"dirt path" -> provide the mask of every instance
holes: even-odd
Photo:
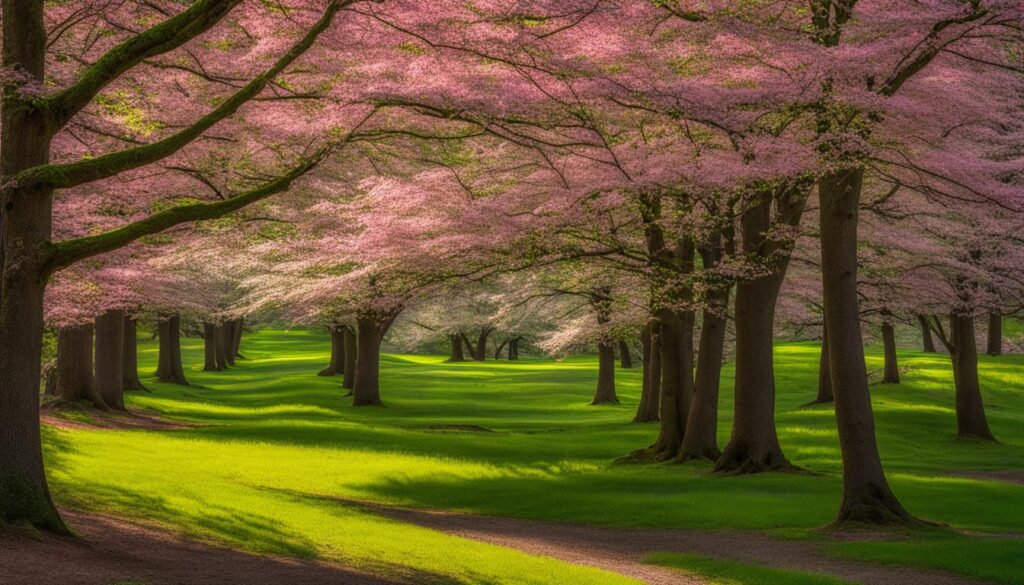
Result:
[[[705,582],[668,569],[643,564],[642,560],[650,553],[661,552],[688,553],[764,566],[823,574],[866,585],[982,585],[982,582],[946,573],[902,567],[872,564],[827,556],[818,544],[806,541],[782,540],[756,533],[714,532],[682,530],[611,528],[499,517],[468,515],[383,506],[350,500],[336,500],[346,505],[355,506],[382,516],[459,536],[510,547],[535,555],[543,555],[578,564],[589,565],[640,579],[652,585],[693,585]]]
[[[211,546],[106,517],[63,511],[62,515],[81,538],[45,536],[36,538],[6,534],[0,535],[0,583],[7,585],[176,585],[394,585],[399,583],[424,582],[413,579],[402,581],[386,580],[336,565],[254,555]]]

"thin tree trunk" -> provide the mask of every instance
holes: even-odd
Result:
[[[216,332],[217,326],[209,322],[203,322],[204,342],[204,371],[220,371],[223,369],[218,365],[216,348],[217,338]]]
[[[354,390],[356,375],[357,351],[357,338],[355,333],[350,326],[343,326],[342,331],[344,338],[344,348],[345,352],[344,357],[343,380],[342,384],[343,388],[350,390]]]
[[[788,263],[783,259],[776,261],[771,274],[752,280],[742,280],[736,285],[735,310],[735,332],[736,336],[734,417],[731,437],[715,467],[715,471],[729,473],[755,473],[791,468],[790,464],[784,455],[779,442],[775,421],[775,393],[773,344],[775,307]],[[743,253],[764,255],[768,231],[771,227],[771,204],[766,201],[744,212],[740,220]]]
[[[340,375],[344,373],[345,337],[341,327],[336,325],[330,328],[331,354],[329,365],[318,373],[319,376],[329,376]]]
[[[620,365],[622,369],[633,369],[632,357],[630,352],[629,345],[625,340],[620,339],[618,342],[618,346],[620,358]]]
[[[124,387],[123,383],[124,369],[124,312],[119,310],[110,310],[95,318],[95,329],[94,380],[96,391],[108,407],[118,410],[126,410],[123,397]]]
[[[704,459],[715,461],[722,455],[717,442],[717,426],[721,371],[724,355],[726,332],[726,316],[712,311],[704,311],[703,315],[696,370],[693,399],[691,405],[684,438],[679,457],[683,461],[693,459]],[[716,305],[726,306],[728,302],[729,290],[725,289],[715,301]]]
[[[978,372],[978,358],[975,335],[974,317],[951,314],[950,319],[951,350],[950,352],[954,375],[957,429],[957,436],[963,438],[977,438],[995,441],[989,427],[981,394]]]
[[[827,330],[827,325],[823,323],[821,350],[819,360],[818,393],[814,403],[831,403],[834,399],[832,381],[830,373],[829,358],[829,352]]]
[[[921,330],[922,336],[922,351],[928,353],[937,353],[936,347],[934,343],[931,331],[926,318],[922,315],[917,315]]]
[[[913,518],[901,505],[891,490],[886,479],[877,446],[874,421],[861,335],[857,279],[858,213],[864,170],[858,168],[829,173],[819,181],[820,211],[821,263],[825,317],[827,326],[830,371],[832,376],[835,407],[843,469],[843,496],[834,525],[851,523],[884,524],[914,522]]]
[[[464,362],[465,358],[462,339],[461,335],[457,334],[448,335],[451,348],[451,354],[448,362]]]
[[[124,390],[129,391],[146,390],[140,379],[138,373],[137,344],[137,322],[135,318],[129,316],[125,316],[123,328],[124,333],[123,384]]]
[[[887,321],[883,321],[881,328],[882,332],[884,353],[884,367],[882,383],[887,383],[896,384],[900,383],[900,379],[894,329],[893,325]]]
[[[501,353],[508,343],[509,340],[505,340],[500,344],[497,347],[494,354],[494,359],[497,360],[501,358]]]
[[[654,422],[659,421],[661,384],[661,345],[660,328],[655,321],[651,321],[644,327],[644,335],[646,339],[643,384],[641,399],[634,421],[639,423]]]
[[[107,409],[106,405],[96,392],[93,382],[93,324],[59,328],[57,336],[57,356],[54,377],[54,395],[61,400],[70,402],[81,401],[90,401],[96,408]]]
[[[1003,354],[1002,345],[1002,314],[999,312],[990,312],[988,318],[988,329],[986,353],[991,356],[999,356]]]
[[[619,404],[615,387],[615,355],[613,342],[610,340],[605,340],[598,343],[598,359],[599,363],[597,388],[593,399],[591,405],[612,404]]]

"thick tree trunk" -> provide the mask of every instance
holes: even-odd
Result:
[[[213,331],[214,356],[218,370],[219,371],[227,369],[230,366],[227,358],[228,342],[224,324],[215,324]]]
[[[679,457],[680,460],[701,459],[716,461],[721,455],[717,440],[717,425],[721,370],[723,361],[727,325],[725,316],[711,311],[704,311],[703,315],[694,386],[694,395],[692,400],[684,438]],[[728,303],[729,292],[727,288],[717,301],[723,306]]]
[[[659,435],[650,451],[650,458],[655,461],[662,461],[675,458],[679,454],[685,432],[693,390],[693,313],[688,311],[678,312],[666,309],[659,309],[656,314],[660,323],[661,369],[659,416]]]
[[[990,312],[988,318],[988,328],[986,353],[991,356],[999,356],[1003,354],[1002,345],[1002,314],[999,312]]]
[[[137,322],[133,317],[125,316],[123,328],[124,333],[123,384],[124,391],[129,391],[146,390],[139,377],[138,372],[137,345]]]
[[[218,364],[216,352],[217,337],[216,333],[217,325],[209,322],[203,322],[204,351],[204,371],[221,371],[222,369]]]
[[[319,376],[332,376],[344,374],[345,344],[344,333],[339,325],[330,327],[331,355],[329,365],[318,373]]]
[[[54,396],[63,401],[90,401],[98,408],[107,408],[101,397],[96,393],[93,383],[93,324],[59,328],[57,336],[57,356],[54,377]]]
[[[118,410],[126,410],[123,397],[124,320],[124,312],[119,310],[111,310],[97,317],[95,321],[95,339],[94,382],[96,391],[108,407]]]
[[[661,355],[660,333],[656,324],[652,320],[643,328],[642,337],[644,356],[643,384],[640,402],[634,421],[639,423],[654,422],[659,420],[660,401]]]
[[[734,417],[731,437],[715,467],[715,471],[729,473],[754,473],[791,468],[780,447],[775,422],[775,392],[773,346],[775,308],[788,263],[786,260],[776,260],[771,274],[752,280],[741,280],[736,287],[735,310],[735,332],[736,336]],[[745,212],[741,218],[742,246],[745,253],[763,255],[768,231],[771,227],[771,206],[767,201]]]
[[[224,361],[227,366],[235,366],[234,337],[234,329],[231,321],[227,321],[219,327],[220,338],[218,350],[223,352]]]
[[[344,389],[353,390],[355,385],[357,356],[357,338],[355,332],[348,326],[344,326],[342,330],[344,338],[344,348],[345,352],[344,356],[343,379],[342,385]]]
[[[610,404],[619,404],[615,387],[615,354],[613,342],[609,339],[598,343],[598,354],[599,366],[597,388],[591,405]]]
[[[160,381],[182,385],[189,385],[185,377],[181,360],[180,339],[180,317],[176,315],[166,316],[158,322],[159,351],[158,364],[156,375]]]
[[[929,353],[937,353],[936,347],[934,343],[931,331],[926,318],[922,315],[917,315],[922,335],[922,351]]]
[[[823,323],[822,339],[821,350],[819,360],[818,393],[814,403],[831,403],[834,399],[832,381],[829,364],[829,354],[827,330],[827,325]]]
[[[473,360],[483,362],[486,360],[487,353],[486,349],[491,329],[485,326],[481,331],[478,337],[476,347],[475,345]]]
[[[231,355],[236,359],[243,357],[240,351],[241,343],[244,330],[244,318],[238,318],[231,321],[232,327],[232,343],[230,351]]]
[[[893,325],[887,321],[883,321],[881,328],[882,330],[884,357],[884,365],[882,383],[887,383],[896,384],[900,383],[900,379],[894,329]]]
[[[379,390],[379,363],[382,334],[378,319],[373,316],[359,316],[357,320],[357,342],[358,346],[356,364],[356,374],[353,392],[353,406],[382,406]]]
[[[864,171],[860,168],[830,173],[819,181],[820,208],[821,260],[825,317],[827,326],[830,371],[832,376],[836,416],[843,466],[843,497],[834,525],[853,523],[882,524],[913,522],[913,518],[900,504],[887,483],[878,450],[861,334],[857,282],[858,211]]]
[[[451,354],[448,362],[464,362],[465,358],[462,339],[461,335],[457,334],[453,334],[449,336],[451,348]]]
[[[629,345],[626,341],[620,339],[618,342],[618,346],[620,358],[620,365],[622,369],[633,369],[632,357],[630,352]]]
[[[37,528],[68,533],[50,497],[43,464],[39,415],[39,399],[43,328],[43,300],[48,271],[40,252],[51,238],[52,188],[19,187],[9,181],[20,172],[49,162],[49,148],[53,130],[47,122],[47,114],[25,102],[17,91],[5,88],[0,113],[0,182],[4,187],[0,193],[0,230],[2,257],[0,269],[0,522],[29,523]],[[43,2],[36,0],[3,0],[3,68],[29,76],[43,85],[47,38],[43,18]]]
[[[508,360],[511,361],[517,361],[519,358],[519,343],[520,339],[518,337],[514,337],[509,341]]]
[[[953,313],[950,317],[951,355],[954,376],[957,428],[957,436],[963,438],[977,438],[989,440],[995,440],[989,428],[981,394],[978,372],[978,357],[975,336],[974,320],[972,316],[960,316]]]

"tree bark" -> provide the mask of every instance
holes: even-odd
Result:
[[[228,369],[229,365],[227,357],[227,337],[225,333],[225,326],[222,324],[215,324],[213,331],[214,358],[219,372],[220,371]]]
[[[203,322],[204,351],[204,371],[221,371],[222,369],[219,365],[217,360],[216,343],[216,333],[217,325],[209,322]]]
[[[976,438],[994,441],[995,439],[989,428],[981,394],[978,372],[978,357],[975,336],[974,318],[969,315],[964,316],[953,313],[950,317],[950,353],[954,377],[957,426],[957,436],[963,438]]]
[[[922,315],[917,315],[921,330],[922,336],[922,351],[928,353],[937,353],[936,347],[934,343],[930,327],[929,326],[926,317]]]
[[[629,345],[625,340],[620,339],[618,342],[618,346],[620,358],[620,365],[622,369],[633,369],[632,357],[630,352]]]
[[[771,273],[756,279],[742,280],[736,285],[735,310],[735,332],[736,336],[734,417],[731,437],[715,467],[715,472],[734,473],[754,473],[791,468],[779,444],[775,421],[775,393],[773,344],[775,310],[778,297],[788,264],[788,252],[771,262]],[[772,203],[766,200],[746,211],[740,219],[743,253],[767,259],[779,252],[769,240],[767,234],[772,226]]]
[[[330,328],[331,354],[329,365],[318,373],[319,376],[329,376],[342,375],[344,372],[345,350],[345,335],[340,326],[335,325]]]
[[[823,403],[831,403],[834,399],[832,382],[829,364],[829,352],[827,330],[827,325],[823,322],[821,350],[819,360],[818,393],[814,403],[818,404]]]
[[[858,211],[864,171],[862,167],[829,173],[819,181],[821,252],[824,310],[827,327],[830,372],[832,376],[835,407],[843,469],[843,497],[833,526],[851,523],[884,524],[914,522],[913,517],[902,507],[887,483],[878,450],[861,334],[857,282]]]
[[[448,335],[451,347],[451,354],[448,362],[464,362],[465,360],[462,338],[460,334]]]
[[[344,348],[345,352],[344,357],[343,378],[342,387],[349,390],[353,390],[355,385],[357,356],[357,338],[355,333],[350,326],[343,326],[342,331],[344,338]]]
[[[881,328],[883,340],[884,366],[882,383],[887,383],[896,384],[900,383],[900,378],[894,328],[892,324],[888,321],[883,321]]]
[[[176,314],[163,317],[158,323],[159,350],[158,365],[156,375],[160,381],[182,385],[189,385],[185,377],[181,360],[180,339],[180,317]]]
[[[140,379],[138,373],[137,344],[137,322],[135,318],[125,315],[123,329],[124,333],[123,384],[124,391],[131,391],[146,390]]]
[[[599,363],[597,388],[593,399],[591,405],[612,404],[619,404],[615,387],[615,354],[613,342],[609,340],[598,343],[598,359]]]
[[[384,335],[387,331],[397,314],[378,314],[374,313],[357,316],[357,341],[356,374],[353,392],[353,406],[382,406],[379,389],[379,370],[380,346]]]
[[[476,361],[485,362],[487,353],[486,348],[488,339],[491,332],[491,327],[483,327],[479,333],[476,345],[473,349],[474,354],[473,359]]]
[[[637,412],[633,420],[638,423],[655,422],[659,420],[660,401],[661,355],[660,332],[656,323],[652,320],[647,323],[642,331],[643,359],[643,376],[641,397]]]
[[[97,317],[95,321],[95,337],[94,382],[97,393],[109,408],[123,411],[126,410],[123,397],[124,387],[123,383],[124,369],[124,312],[119,310],[111,310]]]
[[[501,357],[501,353],[504,348],[508,345],[509,341],[510,340],[506,340],[499,344],[495,350],[494,357],[495,360],[499,360]]]
[[[232,345],[230,351],[231,355],[236,359],[243,357],[240,351],[241,343],[244,330],[244,318],[240,317],[231,321],[232,327]]]
[[[517,361],[519,358],[519,344],[520,340],[519,337],[514,337],[509,341],[508,360],[511,361]]]
[[[54,396],[63,401],[73,402],[78,401],[90,401],[96,408],[107,409],[106,405],[96,392],[93,382],[93,324],[59,328],[57,335],[57,356],[54,377]]]
[[[218,351],[222,351],[224,362],[227,366],[235,366],[234,337],[232,321],[227,321],[218,327],[219,338],[218,345]]]
[[[705,310],[703,314],[694,387],[694,395],[692,400],[684,438],[679,457],[680,460],[702,459],[717,461],[721,455],[717,440],[717,425],[721,370],[724,357],[724,350],[726,334],[726,317],[714,311]],[[727,305],[730,290],[718,293],[721,298],[715,299],[716,304]]]
[[[991,356],[999,356],[1003,354],[1002,345],[1002,314],[999,312],[990,312],[988,316],[988,328],[986,353]]]
[[[43,329],[43,298],[49,270],[40,252],[51,238],[52,189],[48,187],[11,185],[10,180],[20,172],[49,162],[49,148],[54,129],[48,122],[46,113],[23,99],[18,91],[4,88],[0,110],[0,182],[4,187],[0,192],[0,236],[2,240],[2,271],[0,275],[0,522],[16,523],[25,522],[41,529],[69,533],[52,502],[44,472],[39,415],[39,398]],[[42,0],[3,0],[3,68],[30,76],[39,84],[43,84],[47,41]]]

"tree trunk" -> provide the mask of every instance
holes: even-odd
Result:
[[[244,318],[238,318],[231,321],[232,327],[232,345],[230,351],[231,354],[235,359],[243,357],[240,351],[240,347],[244,329]]]
[[[622,369],[632,369],[633,367],[632,358],[628,343],[624,340],[618,340],[618,344],[620,359],[620,365]]]
[[[379,392],[379,369],[380,347],[382,335],[376,316],[359,316],[357,320],[357,341],[358,347],[356,363],[356,374],[353,392],[353,406],[383,406]]]
[[[487,342],[491,331],[489,327],[484,327],[481,331],[478,337],[477,343],[474,349],[474,360],[476,361],[485,362],[487,352],[486,350]]]
[[[43,464],[39,415],[39,399],[43,328],[43,303],[45,286],[49,275],[40,251],[51,238],[52,189],[11,185],[11,179],[21,171],[49,162],[49,149],[52,132],[45,112],[23,100],[19,92],[5,88],[0,109],[0,182],[4,187],[0,192],[0,231],[2,258],[0,277],[0,522],[16,523],[25,522],[42,529],[68,533],[50,497]],[[47,41],[43,15],[43,2],[39,0],[3,0],[3,69],[30,76],[39,84],[43,84]]]
[[[882,383],[889,383],[896,384],[900,383],[900,379],[894,329],[893,325],[887,321],[882,322],[882,332],[884,352],[884,369]]]
[[[999,312],[990,312],[988,318],[988,324],[987,346],[986,353],[991,356],[998,356],[1002,355],[1002,314]]]
[[[829,360],[829,354],[827,330],[827,325],[823,323],[822,340],[819,362],[818,391],[817,397],[814,403],[831,403],[834,399],[832,381],[830,373]]]
[[[218,350],[222,352],[226,366],[234,366],[235,362],[233,325],[231,321],[228,321],[219,326],[218,330],[220,337],[218,344]]]
[[[160,320],[158,324],[159,350],[158,366],[156,375],[160,381],[182,385],[189,385],[185,377],[181,360],[180,339],[180,317],[176,315],[169,315]]]
[[[95,318],[95,329],[94,383],[96,391],[108,407],[122,411],[126,410],[123,397],[124,353],[124,312],[119,310],[110,310]]]
[[[451,355],[448,362],[464,362],[465,358],[462,339],[461,335],[457,334],[453,334],[449,336],[451,348]]]
[[[494,359],[497,360],[501,358],[501,353],[504,348],[508,345],[509,339],[499,344],[495,350]]]
[[[659,435],[649,453],[651,459],[655,461],[663,461],[675,458],[679,453],[684,435],[693,388],[693,349],[692,344],[693,322],[692,312],[678,312],[668,309],[659,309],[655,312],[660,323],[661,373],[659,415]]]
[[[640,402],[636,415],[633,420],[638,423],[655,422],[659,420],[660,401],[661,355],[660,332],[655,322],[651,321],[643,328],[642,337],[644,356],[643,384]]]
[[[752,280],[741,280],[736,287],[735,310],[735,333],[736,337],[734,418],[731,437],[715,467],[715,472],[736,473],[754,473],[791,468],[780,447],[775,422],[775,392],[773,345],[775,308],[788,263],[787,259],[776,259],[771,274]],[[740,219],[743,253],[764,256],[768,231],[771,227],[771,206],[768,201],[747,210]]]
[[[921,330],[922,336],[922,351],[928,353],[937,353],[936,347],[934,343],[931,331],[926,318],[922,315],[917,315]]]
[[[722,455],[717,442],[717,425],[721,370],[724,357],[724,350],[726,334],[726,317],[713,311],[704,311],[703,315],[694,387],[694,395],[692,400],[684,438],[679,457],[682,461],[693,459],[704,459],[715,461]],[[730,290],[721,291],[715,304],[727,305]]]
[[[125,316],[123,328],[124,333],[123,384],[124,391],[129,391],[146,390],[139,377],[138,372],[137,347],[137,322],[133,317]]]
[[[517,361],[519,358],[519,341],[520,341],[518,337],[514,337],[509,341],[508,360],[511,361]]]
[[[611,340],[604,340],[598,343],[598,354],[599,366],[597,388],[591,405],[610,404],[619,404],[615,387],[615,356],[614,345]]]
[[[344,356],[343,377],[342,387],[346,389],[353,390],[355,385],[357,356],[357,338],[355,332],[348,326],[343,326],[342,331],[344,338],[344,348],[345,352]]]
[[[974,320],[972,316],[961,316],[953,313],[950,317],[951,355],[954,376],[957,428],[957,436],[963,438],[977,438],[995,441],[994,437],[989,428],[981,394],[978,372],[978,357],[975,336]]]
[[[222,369],[219,365],[217,360],[216,343],[216,332],[217,326],[209,322],[203,322],[204,352],[204,371],[221,371]]]
[[[319,376],[329,376],[340,375],[344,373],[345,348],[345,336],[340,326],[332,326],[330,330],[331,350],[331,355],[329,365],[318,373]]]
[[[227,357],[227,337],[225,334],[225,326],[222,324],[215,324],[213,331],[214,356],[218,370],[219,371],[227,369],[229,365]]]
[[[96,393],[93,381],[93,324],[59,328],[57,336],[57,356],[54,377],[54,395],[61,400],[70,402],[81,401],[88,401],[98,408],[107,409],[101,397]]]
[[[821,254],[824,306],[827,329],[830,371],[832,376],[835,407],[843,469],[843,497],[834,525],[853,523],[882,524],[914,522],[913,518],[900,504],[887,483],[878,450],[861,334],[857,283],[858,209],[864,173],[862,168],[829,173],[819,181]]]

